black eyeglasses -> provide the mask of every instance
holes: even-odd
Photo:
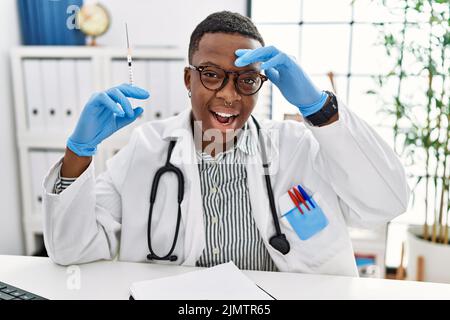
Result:
[[[237,92],[243,95],[249,96],[258,92],[262,86],[264,82],[268,80],[266,76],[254,71],[242,71],[244,72],[227,71],[221,68],[214,66],[195,66],[189,65],[188,68],[199,72],[201,82],[206,89],[217,92],[224,88],[228,82],[230,73],[236,75],[234,79],[234,84]]]

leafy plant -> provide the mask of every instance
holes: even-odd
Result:
[[[450,209],[450,125],[450,20],[449,16],[450,0],[406,0],[388,4],[386,0],[378,0],[379,4],[389,9],[391,13],[400,15],[403,19],[399,32],[392,31],[392,26],[388,23],[379,23],[379,45],[383,45],[387,55],[395,61],[389,73],[374,77],[377,89],[367,91],[368,94],[375,94],[381,99],[380,90],[390,81],[395,80],[397,87],[396,93],[392,96],[382,100],[382,111],[393,121],[394,144],[395,151],[404,157],[408,165],[415,168],[414,176],[413,201],[416,201],[417,186],[424,183],[425,219],[422,238],[435,242],[448,243],[448,229]],[[412,78],[425,80],[426,87],[415,92],[415,99],[411,99],[402,92],[406,81]],[[417,31],[417,34],[427,35],[428,41],[424,43],[421,38],[408,36],[411,31]],[[429,216],[433,218],[431,230],[428,225]],[[406,69],[414,69],[414,73],[407,73]],[[424,18],[423,22],[411,17]]]

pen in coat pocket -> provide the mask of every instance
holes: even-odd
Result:
[[[298,200],[295,195],[290,191],[292,190],[288,190],[288,193],[291,199],[295,205],[302,215],[304,214],[302,208],[301,210],[300,204]]]
[[[299,191],[302,195],[304,199],[310,203],[313,208],[315,208],[315,206],[312,200],[311,199],[311,198],[305,190],[299,185],[297,187]]]
[[[308,205],[305,200],[297,189],[297,188],[294,187],[293,190],[295,195],[300,202],[310,211],[310,209]]]

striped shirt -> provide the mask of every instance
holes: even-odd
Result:
[[[256,146],[249,130],[243,130],[240,135],[234,148],[218,154],[214,158],[206,153],[197,151],[197,158],[199,162],[199,169],[206,239],[206,246],[196,265],[203,267],[210,267],[215,265],[232,261],[241,269],[267,271],[273,271],[277,270],[265,246],[257,228],[253,217],[247,183],[247,173],[246,168],[247,156],[256,154]]]
[[[247,182],[247,173],[246,168],[247,156],[256,154],[256,142],[248,130],[243,130],[240,135],[234,148],[218,154],[214,158],[205,152],[197,151],[204,219],[206,246],[195,266],[210,267],[215,265],[232,261],[241,269],[245,270],[278,271],[265,246],[254,221]],[[65,178],[58,175],[54,188],[54,193],[59,194],[69,186],[76,178]]]
[[[55,184],[53,189],[53,193],[58,194],[59,194],[72,184],[76,179],[77,178],[69,178],[61,177],[60,174],[60,170],[58,173],[58,177]]]

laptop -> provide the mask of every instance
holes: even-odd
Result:
[[[24,300],[22,301],[29,300],[49,300],[47,299],[42,297],[22,289],[13,286],[2,282],[0,282],[0,301],[9,300]]]

